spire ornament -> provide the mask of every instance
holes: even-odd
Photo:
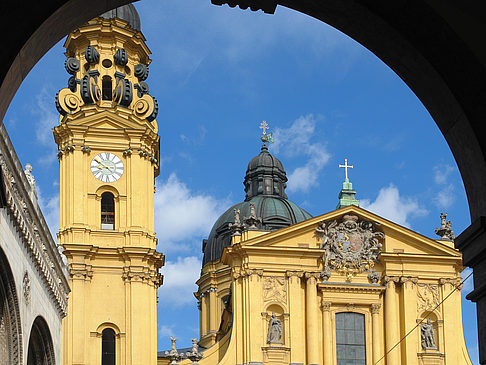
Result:
[[[241,221],[240,216],[240,210],[235,208],[234,211],[234,217],[235,215],[234,223],[229,223],[229,227],[232,232],[233,232],[232,236],[236,236],[241,235],[242,232],[245,226],[244,225]]]
[[[448,213],[441,213],[440,216],[441,220],[441,224],[440,228],[435,228],[435,233],[440,236],[441,236],[440,240],[451,241],[453,242],[455,240],[455,236],[452,229],[452,223],[450,220],[446,222],[447,214]]]
[[[268,134],[267,134],[266,130],[269,129],[268,124],[266,121],[262,121],[259,128],[262,129],[262,133],[261,140],[263,143],[274,143],[273,136],[272,132],[270,130]]]
[[[354,168],[354,165],[348,165],[348,159],[345,159],[344,165],[339,164],[339,168],[345,168],[345,179],[342,185],[342,188],[339,194],[339,202],[336,208],[337,209],[348,206],[352,205],[359,206],[359,200],[355,199],[356,191],[357,190],[353,190],[352,184],[349,180],[348,173],[348,168]]]
[[[192,365],[196,365],[200,364],[197,362],[203,358],[203,356],[202,352],[199,352],[198,349],[197,339],[192,339],[192,348],[190,352],[189,351],[185,353],[186,357],[192,361],[193,361]]]
[[[256,216],[255,208],[255,204],[253,203],[249,203],[250,209],[250,216],[246,218],[245,219],[245,223],[247,223],[249,227],[247,227],[251,230],[255,230],[258,229],[257,223],[259,225],[263,224],[262,223],[262,218]]]
[[[182,360],[182,354],[177,351],[176,344],[177,338],[176,338],[172,336],[170,337],[171,341],[171,350],[169,351],[165,351],[165,356],[171,361],[169,365],[175,365]]]

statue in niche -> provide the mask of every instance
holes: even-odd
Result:
[[[422,346],[425,350],[430,349],[437,349],[437,348],[434,337],[434,329],[432,324],[430,318],[428,318],[426,323],[421,326],[421,342]]]
[[[267,344],[281,344],[282,328],[281,322],[276,316],[274,312],[272,312],[272,315],[269,322],[269,325],[267,337]]]

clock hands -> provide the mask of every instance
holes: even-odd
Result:
[[[95,161],[99,163],[100,165],[97,166],[98,169],[103,170],[101,169],[106,168],[111,171],[114,171],[114,167],[113,166],[109,166],[107,165],[102,161],[101,161],[96,157],[95,156]],[[101,168],[100,164],[101,165],[103,166]]]

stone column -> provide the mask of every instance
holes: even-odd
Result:
[[[372,320],[372,346],[373,364],[377,364],[383,355],[381,347],[382,339],[382,332],[380,326],[380,320],[379,316],[381,305],[380,303],[376,303],[371,305]]]
[[[330,307],[331,309],[331,302],[323,301],[321,305],[323,313],[323,346],[324,358],[323,365],[332,365],[332,358],[333,360],[332,353],[333,355],[332,346],[332,329]]]
[[[306,330],[307,352],[307,364],[310,365],[318,364],[319,360],[318,331],[318,319],[317,284],[317,279],[320,273],[308,272],[305,274],[306,280]]]
[[[398,277],[394,277],[386,276],[384,279],[386,285],[384,309],[385,321],[386,325],[385,334],[386,349],[387,355],[386,357],[387,361],[387,365],[400,365],[400,347],[397,345],[400,339],[400,334],[398,310],[399,308],[398,297],[396,291],[396,284],[398,281]]]
[[[211,287],[208,289],[209,301],[209,333],[214,333],[217,331],[218,327],[218,322],[217,324],[218,316],[218,312],[219,312],[216,304],[216,296],[217,288],[215,287]]]

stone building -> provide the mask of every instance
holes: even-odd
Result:
[[[38,205],[31,165],[27,165],[24,172],[3,124],[0,130],[0,306],[0,364],[17,365],[60,365],[62,356],[61,329],[62,319],[66,314],[69,289],[67,277],[67,270]]]
[[[454,248],[451,224],[443,214],[441,225],[436,231],[442,238],[433,240],[360,208],[353,187],[346,174],[336,211],[313,217],[288,199],[285,192],[287,178],[282,163],[269,153],[265,142],[260,154],[249,162],[244,182],[246,195],[245,201],[230,208],[217,220],[207,240],[203,242],[204,260],[196,294],[200,311],[200,345],[192,350],[203,356],[198,364],[320,364],[324,365],[407,364],[471,364],[463,336],[460,295],[462,263],[461,254]],[[159,364],[167,364],[176,358],[175,353],[159,354]],[[180,364],[192,364],[189,351],[189,358],[181,360]]]

